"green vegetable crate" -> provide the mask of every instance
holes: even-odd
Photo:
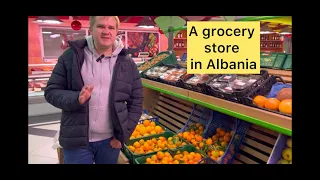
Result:
[[[282,67],[283,70],[292,70],[292,54],[288,54],[285,61],[284,65]]]
[[[197,149],[195,146],[191,145],[188,145],[181,147],[174,150],[171,150],[172,156],[174,156],[178,150],[179,151],[182,153],[184,151],[199,153],[204,157],[202,158],[207,158],[208,156],[203,152]],[[155,154],[157,153],[155,152],[144,156],[142,156],[135,158],[135,164],[145,164],[147,158],[150,158]],[[161,151],[164,152],[168,152],[168,150],[163,150],[165,151]]]
[[[261,53],[260,60],[260,67],[265,68],[273,68],[274,63],[277,57],[277,53]]]
[[[168,65],[177,64],[177,61],[175,53],[173,51],[169,52],[171,51],[164,51],[159,53],[158,52],[157,56],[163,54],[167,54],[169,55],[165,58],[164,58],[160,61],[147,69],[143,71],[139,71],[141,77],[143,77],[144,72],[145,72],[152,68],[153,67],[157,66],[161,63],[166,64],[164,65]],[[143,63],[138,66],[139,67],[141,66],[146,63]],[[152,59],[151,59],[147,61],[151,61],[155,58],[153,57]]]
[[[274,69],[282,69],[283,66],[286,60],[287,54],[283,53],[277,53],[277,56],[272,67]]]
[[[178,137],[175,133],[167,131],[168,132],[166,132],[159,134],[146,137],[138,138],[129,140],[124,146],[123,152],[127,157],[131,163],[132,163],[136,162],[134,160],[135,158],[148,155],[153,154],[158,151],[141,154],[137,154],[132,152],[129,148],[130,144],[132,146],[134,143],[138,141],[138,142],[142,139],[143,139],[145,143],[148,140],[150,140],[154,138],[158,141],[159,139],[159,137],[165,137],[167,140],[170,137],[176,136]],[[188,142],[181,138],[180,137],[181,143],[185,142],[185,144],[189,144]]]

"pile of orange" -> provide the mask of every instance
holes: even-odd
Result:
[[[263,96],[259,95],[256,95],[253,100],[253,104],[254,104],[262,108],[265,108],[270,110],[279,111],[283,113],[290,114],[292,114],[292,99],[285,99],[281,101],[276,98],[267,98]]]
[[[131,139],[143,137],[158,134],[160,134],[164,132],[164,129],[160,126],[158,126],[153,122],[149,120],[144,120],[143,123],[137,125],[130,138]]]
[[[189,126],[189,128],[185,131],[181,133],[178,133],[178,136],[186,140],[192,144],[198,148],[196,149],[200,149],[199,143],[203,141],[202,135],[204,130],[204,128],[200,123],[196,123]]]
[[[203,157],[200,153],[194,152],[182,151],[184,152],[177,151],[173,157],[172,157],[170,153],[166,152],[158,151],[156,154],[146,159],[145,165],[146,164],[197,164]]]
[[[214,135],[210,138],[210,137],[205,140],[205,145],[200,149],[203,150],[207,153],[208,157],[209,156],[214,160],[219,160],[220,157],[222,157],[226,150],[234,133],[234,131],[227,132],[227,131],[220,128],[217,128],[216,130],[216,134]]]
[[[179,140],[179,138],[179,137],[176,136],[170,137],[168,139],[162,136],[158,137],[160,138],[151,138],[145,141],[146,140],[140,139],[139,141],[135,141],[133,144],[128,146],[128,147],[132,153],[137,154],[144,154],[148,153],[155,152],[167,149],[167,148],[174,149],[178,147],[181,147],[186,145],[186,143]],[[176,138],[178,138],[178,139],[174,140]]]

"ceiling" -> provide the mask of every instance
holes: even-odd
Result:
[[[266,26],[276,32],[281,30],[282,29],[287,27],[288,26],[291,30],[292,26],[291,24],[292,20],[290,15],[286,17],[274,18],[262,20],[260,20],[261,24],[261,27]],[[221,21],[225,20],[224,16],[179,16],[181,17],[188,21],[192,20],[193,21]],[[144,16],[118,16],[121,23],[137,23],[142,20]],[[258,16],[226,16],[235,20],[258,18],[260,17]],[[71,16],[58,16],[59,19],[64,20],[72,20]],[[89,16],[77,16],[79,21],[80,20],[89,20]],[[152,21],[159,16],[148,16],[150,17]],[[29,16],[29,18],[35,18],[38,16]],[[272,16],[275,17],[277,16]]]

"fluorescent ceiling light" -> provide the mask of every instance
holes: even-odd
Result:
[[[154,23],[150,18],[149,16],[144,16],[144,17],[136,26],[136,27],[147,28],[155,28]]]
[[[41,32],[44,34],[52,34],[52,32]]]
[[[42,23],[53,24],[60,24],[64,23],[64,22],[60,20],[57,16],[38,16],[36,20],[34,22]]]

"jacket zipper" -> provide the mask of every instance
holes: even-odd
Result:
[[[114,93],[113,95],[114,91],[115,77],[116,77],[118,70],[118,66],[120,65],[119,58],[118,60],[119,56],[118,55],[118,57],[116,61],[116,65],[115,63],[114,69],[111,80],[111,87],[110,91],[111,90],[110,92],[113,94],[111,95],[110,93],[109,101],[110,107],[109,112],[111,116],[113,111],[114,114],[115,113],[114,110],[113,99]],[[111,120],[113,124],[113,120],[111,118]],[[113,126],[114,127],[116,127],[114,123]],[[115,116],[117,116],[116,113]]]

